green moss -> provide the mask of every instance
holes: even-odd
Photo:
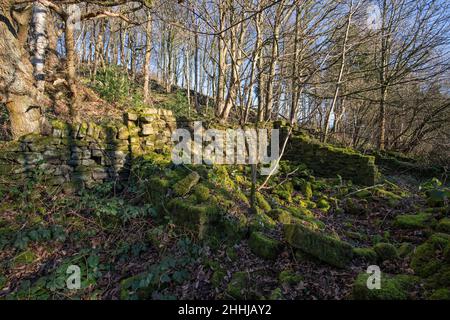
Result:
[[[293,202],[292,201],[292,194],[294,190],[293,186],[291,182],[286,182],[288,183],[281,184],[274,188],[273,193],[274,194],[278,196],[282,199],[289,203]]]
[[[353,251],[354,255],[366,261],[371,263],[375,263],[376,262],[378,258],[377,254],[373,248],[354,248]]]
[[[267,229],[271,229],[275,227],[276,226],[276,222],[269,216],[263,212],[259,209],[251,218],[250,223],[252,229],[257,231],[260,230]]]
[[[300,190],[305,198],[306,199],[308,200],[312,198],[313,194],[311,183],[309,182],[304,179],[299,179],[298,183]]]
[[[210,196],[210,191],[208,187],[207,187],[203,184],[199,184],[194,187],[193,192],[195,196],[198,203],[206,202],[209,198]]]
[[[246,298],[246,294],[245,291],[249,284],[250,280],[249,276],[247,272],[235,272],[232,276],[232,277],[227,287],[226,292],[229,295],[235,299],[241,300]]]
[[[344,211],[349,214],[354,215],[366,215],[368,212],[367,205],[367,201],[365,200],[358,200],[350,198],[345,198],[341,203],[341,205]]]
[[[272,291],[269,297],[267,298],[270,300],[284,300],[284,299],[281,288],[277,288],[273,290]]]
[[[416,215],[402,215],[396,216],[395,220],[394,221],[394,226],[404,229],[423,229],[428,227],[434,223],[435,221],[430,213],[420,213]]]
[[[361,190],[356,193],[355,192],[355,197],[360,198],[360,199],[372,197],[370,196],[372,195],[370,190]]]
[[[211,277],[211,284],[216,288],[220,287],[221,284],[226,276],[226,272],[224,270],[220,269],[215,271],[214,272]]]
[[[410,255],[414,250],[414,245],[410,243],[402,243],[398,249],[398,253],[401,258],[404,258]]]
[[[148,183],[147,184],[146,182],[144,187],[146,191],[144,198],[145,201],[149,203],[159,204],[159,203],[166,195],[170,185],[170,183],[168,179],[164,177],[153,177],[149,179]]]
[[[441,289],[436,290],[427,298],[430,300],[450,300],[450,289],[445,288],[441,288]]]
[[[367,273],[363,273],[358,275],[353,285],[352,296],[354,300],[405,300],[409,298],[408,290],[409,290],[417,283],[418,279],[415,277],[402,275],[396,276],[390,276],[386,274],[381,274],[381,282],[380,289],[369,289],[367,286],[367,281],[370,275]]]
[[[432,276],[440,271],[445,268],[445,264],[442,260],[441,254],[450,246],[450,236],[445,234],[433,234],[427,241],[421,245],[417,247],[412,257],[411,266],[417,275],[426,278]]]
[[[183,196],[189,193],[192,188],[197,184],[200,178],[200,177],[198,173],[194,171],[189,174],[184,178],[177,182],[172,188],[173,191],[175,195],[179,196]]]
[[[290,213],[283,209],[273,209],[268,212],[267,211],[267,215],[271,217],[272,219],[276,220],[278,219],[280,215],[282,215],[286,213],[288,214]]]
[[[147,299],[151,298],[152,292],[157,289],[158,281],[148,273],[146,272],[124,279],[120,283],[120,300],[139,299]],[[148,285],[143,286],[144,281]]]
[[[260,232],[252,232],[249,241],[249,246],[253,253],[262,258],[267,259],[276,259],[280,251],[281,247],[281,243],[274,239],[268,237]]]
[[[287,224],[294,223],[294,218],[288,211],[284,210],[282,210],[282,212],[278,215],[277,220],[282,224]]]
[[[303,278],[302,276],[295,273],[294,271],[290,270],[284,270],[279,273],[278,277],[280,284],[285,285],[283,284],[291,285],[295,285],[299,283],[299,282],[303,280]]]
[[[440,220],[437,226],[437,230],[440,232],[446,233],[450,233],[450,218],[444,218]]]
[[[220,210],[216,207],[212,205],[195,205],[186,201],[182,199],[174,199],[169,203],[168,207],[171,212],[172,218],[175,224],[185,227],[195,232],[198,237],[202,240],[207,234],[208,228],[213,225],[218,221]]]
[[[37,257],[33,251],[29,250],[26,250],[16,256],[13,261],[13,265],[15,266],[20,265],[24,265],[33,263],[37,258]]]
[[[292,207],[288,208],[288,210],[292,215],[298,218],[310,217],[314,217],[314,214],[308,209],[304,207]]]
[[[233,247],[228,247],[226,250],[227,257],[231,260],[234,261],[238,258],[238,255],[236,249]]]
[[[433,189],[428,191],[427,192],[427,202],[430,207],[440,207],[444,206],[446,201],[447,201],[450,196],[450,190]]]
[[[294,247],[299,249],[327,263],[341,268],[345,267],[350,263],[353,256],[353,248],[349,244],[326,235],[313,231],[306,227],[298,224],[290,224],[284,226],[284,232],[288,243]]]
[[[0,275],[0,290],[2,290],[7,283],[7,281],[8,281],[6,277],[1,274]]]
[[[398,259],[398,253],[396,249],[392,244],[386,243],[377,243],[374,247],[374,251],[376,252],[378,257],[381,261],[392,260]]]
[[[329,210],[331,206],[330,205],[326,199],[320,199],[317,203],[317,207],[323,211],[325,212],[329,212],[327,211]]]
[[[257,191],[255,195],[256,205],[260,208],[265,212],[269,212],[271,210],[271,206],[270,205],[266,200],[262,194],[258,192]]]

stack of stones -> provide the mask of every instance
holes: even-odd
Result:
[[[83,186],[89,188],[104,181],[127,178],[133,157],[139,156],[147,153],[168,151],[171,143],[171,134],[176,127],[176,121],[171,111],[150,108],[134,113],[125,113],[123,123],[100,125],[90,122],[71,124],[55,121],[51,122],[51,128],[46,134],[40,135],[33,134],[24,136],[17,141],[8,143],[0,148],[0,174],[12,176],[16,179],[25,179],[31,174],[38,175],[50,185],[63,185],[71,188]]]
[[[130,147],[132,155],[138,155],[150,152],[165,152],[171,141],[171,136],[173,132],[177,127],[176,119],[173,115],[172,111],[161,109],[147,108],[138,113],[136,112],[129,112],[125,114],[124,121],[130,133]]]

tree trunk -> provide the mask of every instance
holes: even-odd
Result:
[[[151,47],[151,41],[152,25],[151,14],[149,13],[147,14],[146,35],[145,57],[144,65],[143,70],[144,68],[144,98],[145,102],[149,103],[150,77],[150,69]]]
[[[76,82],[76,66],[74,30],[74,24],[70,15],[66,13],[65,18],[65,36],[66,58],[66,72],[67,82],[69,86],[70,90],[71,97],[71,101],[69,110],[72,121],[76,122],[79,120],[78,113],[78,108],[79,104],[78,93]]]
[[[44,71],[45,59],[45,53],[48,43],[46,35],[46,23],[48,12],[46,7],[39,3],[35,3],[33,9],[33,17],[34,35],[33,33],[34,41],[34,55],[33,59],[34,71],[34,75],[36,82],[36,86],[39,92],[43,93],[45,88],[45,75]]]
[[[0,61],[3,61],[0,65],[0,102],[5,104],[10,118],[12,135],[14,140],[23,135],[31,133],[38,133],[40,130],[40,124],[42,119],[40,109],[37,105],[38,95],[38,90],[33,86],[32,65],[28,60],[28,56],[25,52],[17,36],[17,31],[14,29],[11,17],[9,16],[10,8],[2,2],[0,9],[2,9],[4,19],[0,24]]]

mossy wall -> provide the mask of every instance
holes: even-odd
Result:
[[[285,149],[284,159],[296,162],[301,162],[308,166],[308,168],[313,170],[314,174],[329,177],[335,177],[339,174],[342,178],[352,180],[355,184],[368,185],[374,185],[377,177],[377,169],[375,165],[375,158],[372,156],[367,156],[351,149],[341,148],[319,142],[302,133],[294,133]],[[282,137],[280,144],[285,140]]]
[[[164,152],[171,146],[171,134],[176,127],[176,121],[171,111],[160,109],[147,108],[139,112],[124,114],[124,122],[100,125],[90,122],[71,124],[53,120],[41,135],[27,135],[22,137],[17,141],[6,143],[0,147],[0,162],[1,174],[16,179],[24,179],[33,172],[38,174],[50,185],[70,185],[90,187],[107,180],[124,178],[128,176],[130,165],[132,158],[150,152]]]

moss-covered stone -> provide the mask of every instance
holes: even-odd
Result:
[[[374,251],[375,251],[379,259],[379,260],[383,261],[390,260],[394,260],[399,258],[397,250],[394,245],[387,243],[377,243],[374,247]]]
[[[317,174],[328,177],[335,177],[339,175],[345,179],[349,179],[356,183],[364,185],[374,185],[378,175],[375,163],[375,158],[371,156],[366,156],[350,149],[338,148],[327,144],[323,144],[311,138],[303,133],[292,135],[284,154],[284,159],[303,163]],[[281,128],[283,133],[285,128]]]
[[[250,280],[249,274],[246,272],[235,272],[232,276],[232,277],[227,287],[226,292],[229,295],[235,299],[241,300],[246,298],[246,288],[248,287]]]
[[[177,182],[172,188],[173,191],[175,195],[179,196],[183,196],[189,193],[192,188],[197,184],[200,178],[199,174],[198,173],[194,171],[189,174],[184,178]]]
[[[366,261],[371,263],[375,263],[377,261],[378,257],[378,256],[374,249],[372,248],[354,248],[353,250],[354,256],[355,256]]]
[[[188,202],[181,199],[173,199],[168,206],[171,212],[172,218],[175,224],[185,227],[195,232],[196,235],[201,239],[202,239],[207,235],[207,231],[210,226],[215,224],[219,218],[219,209],[212,205],[196,205]]]
[[[328,212],[331,207],[327,200],[323,198],[321,199],[317,202],[317,208],[318,208],[325,212]]]
[[[270,205],[262,194],[258,192],[256,192],[255,195],[256,205],[260,208],[265,212],[269,212],[271,210],[271,206]]]
[[[448,266],[448,262],[446,263],[444,262],[446,249],[450,246],[450,235],[439,233],[433,235],[426,241],[422,244],[416,248],[411,260],[411,266],[415,273],[421,277],[426,278],[436,274]]]
[[[349,244],[326,235],[313,231],[306,227],[298,224],[290,224],[284,226],[284,232],[288,243],[294,247],[299,249],[325,262],[337,267],[343,268],[349,265],[353,256],[353,248]]]
[[[360,215],[366,215],[368,212],[367,201],[365,200],[359,200],[351,198],[346,198],[341,202],[341,206],[345,213],[346,213],[359,216]]]
[[[418,213],[420,214],[412,215],[397,215],[394,221],[394,226],[404,229],[422,229],[427,228],[434,224],[436,222],[435,221],[432,215],[428,213]]]
[[[275,188],[273,190],[273,194],[278,196],[281,199],[289,203],[293,202],[292,201],[292,195],[294,190],[293,185],[291,182],[287,182],[279,185]]]
[[[413,244],[405,242],[406,243],[402,243],[398,249],[398,251],[399,257],[404,258],[408,256],[413,252],[415,247],[414,246]]]
[[[276,222],[269,216],[263,212],[259,209],[251,218],[250,221],[250,228],[256,231],[267,229],[271,229],[275,227],[276,226]]]
[[[450,234],[450,218],[444,218],[439,221],[439,222],[436,229],[440,232],[446,233]]]
[[[193,192],[195,196],[198,203],[206,202],[209,198],[210,196],[210,191],[208,187],[207,187],[203,184],[199,184],[194,187]]]
[[[299,283],[299,282],[303,280],[303,278],[302,276],[295,273],[294,271],[290,270],[284,270],[279,273],[278,278],[280,284],[285,285],[285,284],[290,285],[295,285]]]
[[[299,179],[298,183],[300,190],[305,198],[306,199],[311,199],[313,195],[312,186],[310,182],[305,180],[306,179]]]
[[[299,206],[301,207],[292,207],[288,208],[288,211],[294,216],[301,219],[307,217],[314,217],[314,215],[309,209]]]
[[[442,288],[434,291],[428,298],[430,300],[450,300],[450,289],[446,288]]]
[[[262,258],[267,259],[275,259],[278,255],[281,248],[281,243],[278,241],[267,236],[260,232],[252,232],[252,233],[249,239],[249,246],[253,253]]]
[[[409,298],[409,293],[407,292],[416,285],[418,281],[416,277],[405,275],[392,276],[385,274],[381,274],[381,282],[380,289],[369,289],[367,286],[367,281],[370,275],[367,273],[362,273],[357,276],[353,286],[352,297],[356,300],[405,300]]]
[[[450,196],[450,189],[433,189],[428,191],[427,192],[427,202],[430,207],[440,207],[444,206],[447,201],[448,203],[448,200]]]

